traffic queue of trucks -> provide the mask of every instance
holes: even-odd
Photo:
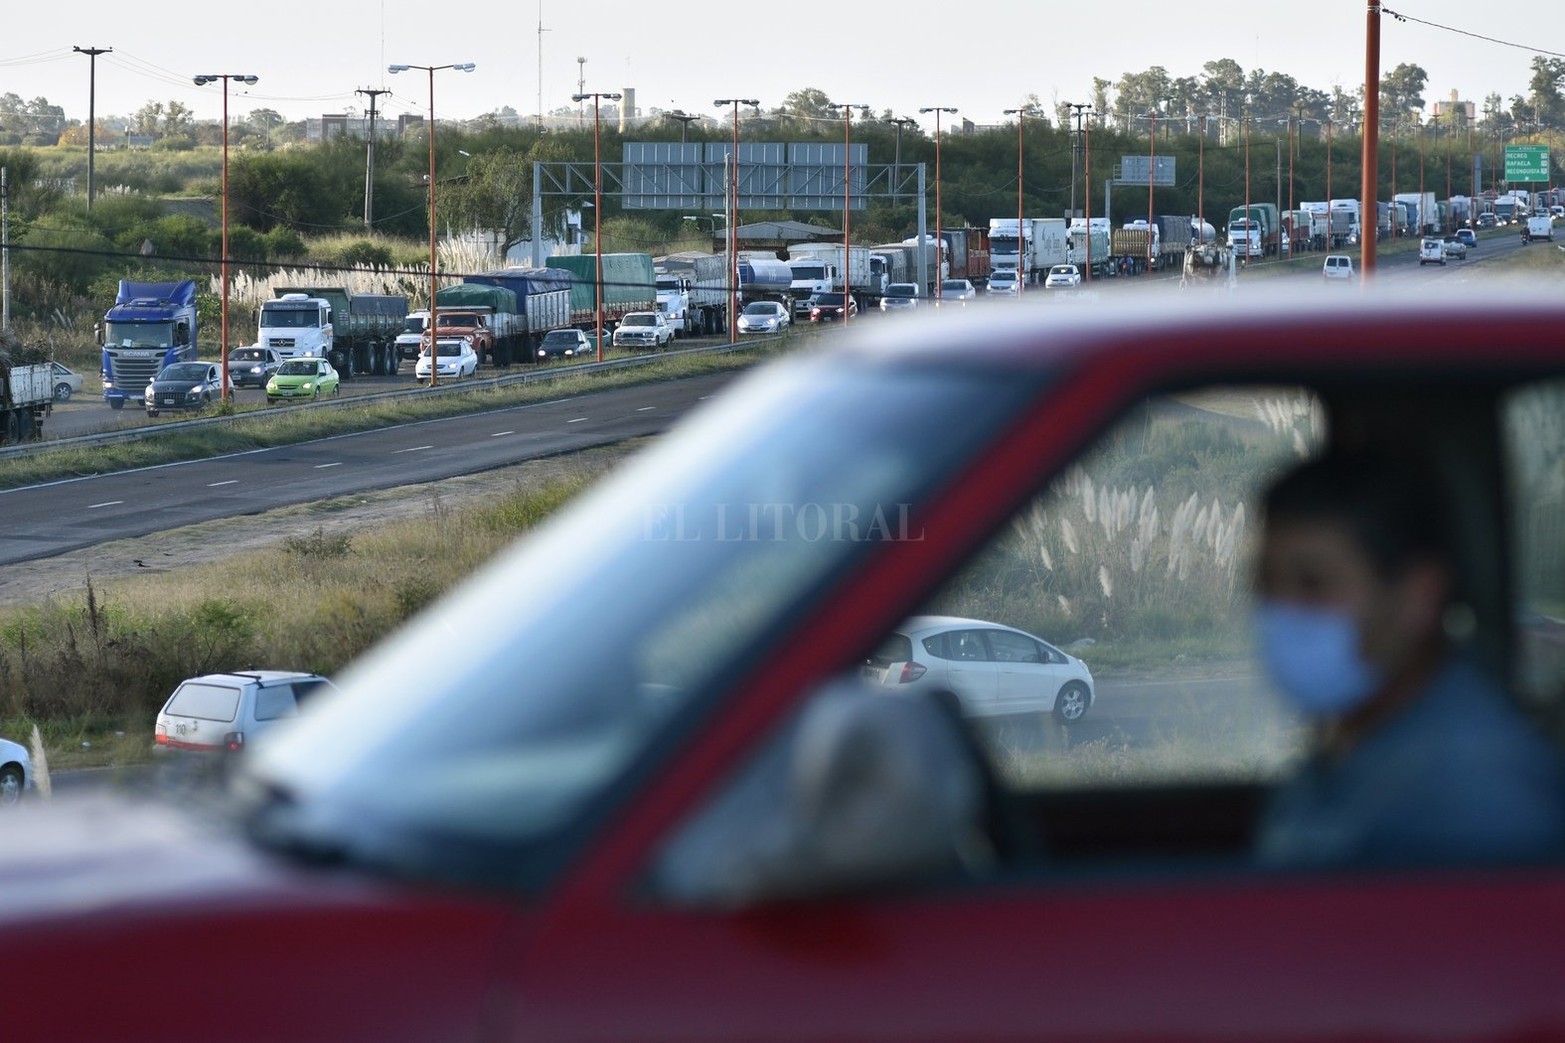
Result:
[[[397,337],[404,329],[408,308],[405,296],[353,293],[343,287],[276,287],[274,299],[262,303],[257,321],[259,345],[276,350],[281,357],[326,357],[344,380],[358,375],[382,376],[396,373],[398,365]]]

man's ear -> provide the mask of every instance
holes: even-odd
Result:
[[[1396,584],[1398,591],[1398,616],[1403,632],[1409,636],[1435,635],[1443,632],[1445,611],[1452,592],[1450,571],[1443,563],[1432,559],[1424,559],[1411,563]]]

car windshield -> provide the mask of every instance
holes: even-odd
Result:
[[[889,297],[912,297],[917,295],[917,287],[913,284],[891,284],[886,288],[885,295]]]
[[[1074,274],[1075,270],[1068,266],[1056,266],[1051,269],[1051,274],[1064,276]]]
[[[964,292],[967,288],[967,284],[965,280],[947,280],[942,283],[942,287],[943,291]]]
[[[631,314],[625,316],[622,324],[628,326],[651,326],[655,325],[655,318],[649,314]]]
[[[772,303],[766,302],[755,302],[748,305],[744,310],[744,314],[753,316],[764,317],[768,317],[776,315],[778,311],[778,306]]]
[[[599,486],[491,567],[350,668],[308,726],[253,747],[243,785],[255,802],[252,823],[261,842],[311,856],[344,859],[397,874],[527,888],[541,886],[591,801],[612,801],[614,784],[656,746],[655,737],[678,711],[708,709],[703,694],[724,690],[795,617],[827,594],[874,541],[917,538],[917,518],[978,440],[987,439],[1037,381],[955,368],[871,363],[823,382],[814,359],[800,359],[754,375],[684,423],[681,434],[651,447],[639,463]],[[429,655],[430,648],[451,648],[453,620],[490,620],[485,656]],[[967,422],[955,427],[926,423],[935,403]]]
[[[173,382],[199,382],[205,380],[209,371],[208,365],[203,363],[178,363],[165,367],[159,374],[157,380]]]
[[[290,360],[283,363],[278,371],[278,376],[295,376],[312,375],[317,372],[317,361],[313,359],[304,359],[300,360]]]
[[[574,331],[560,330],[554,330],[545,335],[543,343],[548,344],[574,344],[579,340]]]
[[[236,349],[230,353],[230,359],[245,362],[265,360],[266,356],[265,352],[260,349],[249,348],[251,349]]]
[[[816,296],[816,305],[840,306],[843,302],[843,296],[839,293],[821,293]]]

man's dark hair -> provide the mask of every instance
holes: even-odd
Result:
[[[1263,495],[1262,508],[1265,522],[1324,521],[1345,526],[1383,579],[1400,576],[1412,562],[1431,559],[1450,565],[1453,557],[1447,523],[1448,509],[1438,481],[1412,460],[1392,459],[1369,453],[1338,453],[1306,462],[1278,478]]]

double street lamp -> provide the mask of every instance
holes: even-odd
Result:
[[[738,110],[740,105],[747,105],[753,108],[759,105],[759,100],[742,98],[715,99],[714,106],[719,107],[732,106],[732,151],[728,171],[728,182],[725,200],[729,278],[729,296],[728,319],[730,343],[737,343],[737,321],[739,282],[739,268],[737,252],[738,240],[739,160],[738,125]]]
[[[944,245],[941,210],[941,140],[940,117],[942,113],[956,114],[958,110],[953,107],[925,107],[918,109],[921,114],[935,113],[936,170],[935,175],[936,199],[936,245],[936,272],[934,283],[937,308],[942,298],[945,273],[942,261]],[[1020,237],[1020,226],[1018,232]]]
[[[435,139],[434,72],[449,69],[464,72],[473,72],[475,63],[457,63],[441,65],[390,64],[387,72],[394,74],[416,69],[427,71],[429,81],[428,174],[428,206],[430,277],[429,314],[427,325],[430,335],[430,388],[438,384],[438,345],[436,335],[438,313],[437,300],[438,286]],[[347,363],[351,371],[351,357]]]
[[[596,361],[603,362],[603,305],[604,283],[602,268],[601,233],[601,175],[602,171],[600,149],[600,101],[604,98],[617,101],[623,96],[617,92],[581,92],[571,97],[580,104],[590,97],[594,102],[594,212],[595,300],[596,304],[594,338],[597,348]]]
[[[219,80],[223,81],[223,141],[221,190],[222,194],[221,217],[221,256],[220,260],[221,278],[220,357],[221,376],[220,383],[220,400],[226,405],[230,399],[228,373],[230,265],[229,238],[228,144],[229,140],[228,85],[231,78],[249,86],[258,82],[258,76],[247,74],[204,74],[193,77],[195,85],[202,86]]]

